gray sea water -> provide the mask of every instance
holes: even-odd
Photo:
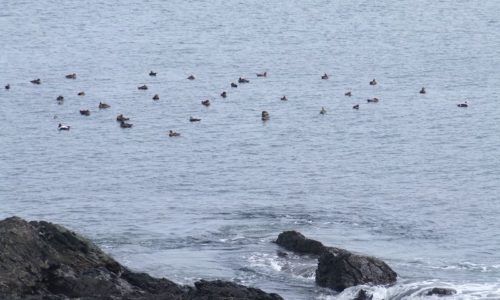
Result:
[[[339,294],[314,285],[315,260],[298,256],[278,257],[273,241],[281,231],[294,229],[330,245],[380,257],[399,273],[398,283],[390,287],[365,287],[378,299],[419,299],[426,288],[437,286],[455,288],[459,293],[452,299],[500,299],[500,122],[499,88],[500,84],[500,1],[407,0],[209,1],[150,0],[112,1],[1,0],[0,13],[0,218],[16,215],[32,220],[42,219],[60,223],[88,237],[127,266],[188,285],[199,278],[232,280],[280,294],[287,299],[350,299],[359,288],[351,288]],[[114,119],[120,112],[130,117],[134,128],[122,130]],[[233,89],[228,85],[242,75],[251,82]],[[268,110],[272,119],[264,123],[259,119],[262,110]],[[71,125],[69,132],[58,132],[58,122]],[[100,100],[112,106],[107,110],[96,109]],[[168,138],[168,129],[182,133],[179,138]],[[80,116],[79,109],[91,109],[90,117]],[[208,109],[199,103],[206,98],[213,102]],[[28,82],[37,77],[43,81],[39,87]],[[202,118],[201,123],[189,123],[189,116]],[[77,72],[77,80],[66,79],[64,75]],[[256,73],[268,71],[268,78],[256,78]],[[61,106],[55,99],[59,94],[66,98]],[[147,91],[136,90],[142,83],[150,86]],[[456,104],[468,101],[469,108],[458,108]],[[372,96],[380,99],[380,103],[366,103]],[[225,100],[218,96],[224,89],[229,93]],[[367,84],[374,77],[379,82],[375,87]],[[331,75],[329,80],[319,79],[325,72]],[[147,76],[151,69],[159,73],[156,77]],[[194,81],[185,80],[191,73],[197,77]],[[425,85],[428,94],[417,93]],[[158,92],[160,101],[150,100]],[[322,106],[328,114],[319,115]],[[351,98],[343,94],[352,89]],[[2,89],[9,82],[11,90]],[[359,111],[351,109],[359,103]]]

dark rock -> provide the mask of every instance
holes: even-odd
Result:
[[[360,289],[362,290],[359,290],[355,297],[351,300],[371,300],[373,299],[373,295],[369,295],[364,289]]]
[[[434,288],[433,288],[428,291],[427,290],[426,296],[438,295],[439,296],[448,296],[456,294],[457,292],[456,290],[449,288],[440,288],[436,287]]]
[[[391,284],[396,281],[397,275],[386,263],[379,259],[372,257],[354,254],[346,250],[334,248],[329,248],[328,251],[323,252],[319,259],[318,266],[316,273],[316,283],[323,287],[328,287],[338,291],[342,291],[346,288],[363,284],[369,284],[380,285]]]
[[[13,217],[0,221],[0,299],[58,300],[79,298],[83,300],[112,299],[128,299],[132,300],[147,299],[177,299],[181,300],[198,299],[224,299],[225,295],[241,295],[247,297],[241,299],[282,299],[279,296],[228,282],[218,281],[213,283],[204,281],[196,284],[197,288],[182,286],[163,278],[159,279],[143,273],[135,273],[121,265],[88,240],[58,225],[46,222],[27,222],[17,217]]]
[[[278,237],[276,241],[277,244],[288,250],[303,254],[321,255],[326,248],[321,242],[307,238],[300,233],[295,231],[286,231],[281,233]]]

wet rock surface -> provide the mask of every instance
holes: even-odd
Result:
[[[456,294],[457,292],[456,290],[449,288],[442,288],[436,287],[427,291],[426,296],[431,296],[435,295],[440,296],[448,296]]]
[[[192,287],[179,285],[167,279],[151,277],[147,274],[133,272],[120,264],[88,240],[61,226],[47,222],[28,222],[17,217],[13,217],[0,221],[0,299],[27,299],[36,300],[83,299],[87,300],[96,299],[201,299],[282,299],[279,295],[266,293],[261,290],[223,281],[199,281]]]

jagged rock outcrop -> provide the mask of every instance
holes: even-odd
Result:
[[[448,296],[456,294],[457,292],[456,290],[449,288],[442,288],[436,287],[427,291],[426,296],[431,296],[435,295],[442,296]]]
[[[318,255],[318,267],[316,271],[316,282],[319,286],[331,288],[338,291],[342,291],[346,288],[362,284],[385,285],[394,283],[397,279],[397,275],[386,263],[379,259],[372,257],[355,254],[347,250],[333,247],[326,247],[321,242],[310,239],[295,231],[285,231],[279,235],[276,243],[288,250],[303,254]]]
[[[46,222],[28,222],[17,217],[13,217],[0,221],[0,299],[10,299],[53,300],[81,298],[86,300],[101,299],[128,299],[132,300],[153,299],[192,300],[213,299],[231,299],[235,297],[242,299],[262,299],[277,300],[282,298],[275,294],[269,294],[257,289],[222,281],[201,281],[196,283],[194,287],[182,286],[163,278],[155,278],[143,273],[136,273],[127,269],[86,239],[58,225]]]

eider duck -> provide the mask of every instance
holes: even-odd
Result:
[[[239,86],[237,84],[233,83],[231,83],[231,87],[233,88],[237,88]]]
[[[266,121],[270,119],[270,116],[268,112],[266,111],[262,111],[261,117],[262,121]]]
[[[193,75],[189,75],[191,76],[187,77],[188,80],[195,80],[195,76]]]
[[[169,130],[169,137],[176,137],[180,136],[180,133],[175,132],[171,130]]]
[[[350,91],[347,92],[343,95],[350,97],[352,96],[352,92]]]
[[[60,123],[59,122],[58,129],[59,130],[70,130],[70,126],[68,125],[64,125]]]
[[[124,116],[123,114],[119,114],[116,119],[118,122],[122,122],[130,120],[129,119],[129,118]]]
[[[288,100],[286,96],[285,95],[281,97],[280,100],[283,101],[287,101]]]
[[[60,95],[55,99],[60,102],[64,100],[64,97],[61,95]]]
[[[226,98],[227,96],[227,95],[226,91],[223,91],[220,96],[223,98]]]
[[[201,101],[201,104],[207,107],[210,106],[210,102],[207,98],[207,100]]]
[[[123,128],[130,128],[134,125],[133,124],[127,123],[125,121],[121,121],[120,123],[120,127]]]
[[[85,96],[85,92],[81,91],[80,93],[79,91],[77,95],[80,96]]]
[[[10,89],[10,84],[6,84],[8,85],[5,85],[5,89],[8,90]]]
[[[156,94],[151,98],[156,101],[160,99],[158,94]]]
[[[147,85],[141,85],[143,86],[139,86],[138,89],[141,90],[147,90],[148,89]]]
[[[150,71],[149,76],[152,76],[153,77],[157,75],[157,73],[152,71]]]
[[[109,105],[105,103],[100,102],[98,108],[101,109],[105,109],[110,108],[110,105]]]
[[[259,77],[267,77],[267,72],[263,72],[265,73],[258,73],[256,74],[258,78]]]
[[[422,94],[426,94],[426,91],[424,87],[422,87],[419,93]]]
[[[368,83],[373,86],[378,84],[377,83],[377,82],[374,78],[373,80]]]
[[[321,79],[325,80],[329,79],[329,76],[325,73],[326,74],[322,75]]]
[[[464,103],[458,104],[456,105],[459,107],[468,107],[468,104],[466,100]]]
[[[326,114],[326,110],[323,106],[320,111],[321,116],[322,115]]]
[[[238,82],[241,83],[248,83],[251,82],[247,79],[240,77],[239,76]]]
[[[352,108],[358,110],[359,108],[359,104],[357,104],[352,107]]]
[[[76,79],[76,74],[74,73],[70,74],[69,74],[65,76],[67,79]]]
[[[41,84],[41,80],[39,79],[40,78],[36,79],[29,81],[34,84],[38,84],[37,85]]]
[[[202,120],[199,118],[190,117],[189,121],[192,122],[198,122]]]
[[[370,103],[375,103],[379,102],[379,99],[375,97],[376,98],[368,99],[367,98],[367,102]]]
[[[90,110],[80,110],[80,114],[85,116],[89,116],[90,114]]]

